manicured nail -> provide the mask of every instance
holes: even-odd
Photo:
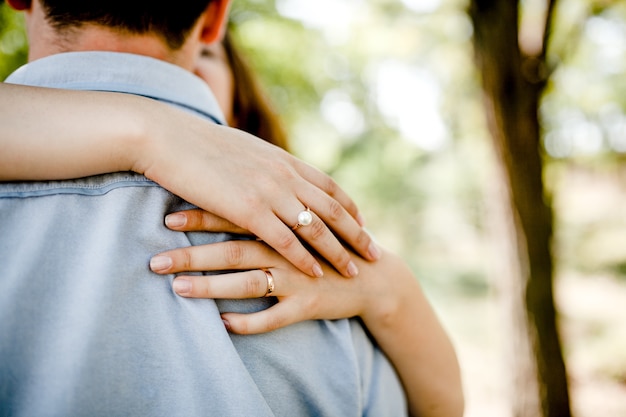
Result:
[[[190,281],[186,279],[178,278],[173,281],[173,288],[175,292],[182,295],[183,294],[189,293],[191,291],[192,285]]]
[[[187,220],[186,215],[185,215],[181,213],[172,213],[174,214],[170,214],[165,217],[165,222],[166,226],[171,227],[181,227],[185,225]]]
[[[371,242],[368,248],[368,253],[371,259],[373,260],[377,260],[379,259],[381,254],[379,249],[377,245],[373,242]]]
[[[228,320],[227,320],[223,318],[222,319],[223,323],[227,331],[230,331],[231,330],[231,326]]]
[[[172,266],[172,260],[170,257],[161,255],[157,255],[150,260],[150,266],[151,270],[156,271],[154,272],[165,270]]]
[[[316,263],[315,263],[312,268],[314,276],[318,278],[321,278],[324,274],[322,269],[320,265]]]
[[[351,261],[350,261],[349,265],[348,263],[347,271],[350,277],[354,277],[354,276],[358,275],[359,271],[356,265]]]
[[[362,227],[366,226],[365,225],[365,220],[364,216],[360,213],[358,213],[356,217],[356,220],[358,224]]]

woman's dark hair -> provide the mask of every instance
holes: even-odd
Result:
[[[91,23],[139,34],[150,33],[159,34],[167,43],[170,48],[177,49],[181,47],[196,22],[211,0],[184,0],[173,2],[139,0],[132,1],[110,0],[41,0],[48,20],[55,28],[60,29],[82,26],[84,24]]]
[[[287,135],[283,125],[268,99],[251,67],[239,51],[229,29],[222,41],[234,81],[233,116],[235,127],[250,133],[288,151],[288,144]]]

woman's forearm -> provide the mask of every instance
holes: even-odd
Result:
[[[389,269],[385,282],[391,285],[399,285],[398,289],[391,289],[390,293],[401,294],[401,297],[390,297],[388,303],[382,302],[369,314],[362,315],[365,324],[381,348],[393,364],[404,386],[408,401],[410,415],[424,417],[459,417],[463,415],[464,403],[460,371],[456,354],[449,338],[439,321],[411,271],[400,259],[396,258],[393,269]],[[386,258],[393,255],[385,254]],[[389,274],[394,274],[393,279]]]
[[[131,170],[136,161],[136,147],[147,135],[144,118],[140,117],[141,106],[147,99],[126,96],[121,100],[120,94],[55,90],[0,83],[0,176],[0,180],[42,180],[65,179],[110,172]]]

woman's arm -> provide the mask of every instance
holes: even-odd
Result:
[[[314,279],[299,272],[268,246],[256,241],[233,241],[223,243],[185,248],[169,251],[155,257],[154,265],[167,265],[159,269],[153,268],[157,273],[175,273],[193,271],[240,270],[241,272],[210,276],[178,276],[174,281],[174,288],[181,296],[199,298],[255,298],[264,296],[267,290],[267,277],[260,268],[269,269],[274,279],[274,294],[280,302],[266,310],[251,314],[226,313],[222,316],[231,332],[243,334],[266,332],[304,320],[361,317],[369,331],[395,367],[407,394],[411,415],[425,417],[447,417],[462,416],[464,407],[459,366],[453,346],[416,279],[404,261],[392,254],[385,252],[377,262],[369,262],[359,258],[355,260],[361,272],[356,278],[346,279],[326,266],[324,278]],[[216,230],[228,230],[230,226],[209,213],[194,210],[174,214],[186,218],[186,226],[171,228],[179,231]]]
[[[40,88],[0,83],[0,181],[23,180],[44,180],[67,179],[115,171],[131,171],[135,162],[137,148],[146,133],[141,121],[132,116],[144,100],[138,98],[118,99],[119,95],[90,93]]]
[[[410,416],[463,416],[464,402],[459,364],[452,344],[416,279],[404,261],[391,253],[385,253],[380,261],[370,264],[370,273],[374,274],[378,284],[377,289],[384,295],[376,297],[374,293],[361,316],[366,326],[381,348],[394,365],[403,383],[408,397]],[[361,267],[362,271],[366,271],[366,267]]]
[[[59,90],[0,83],[0,181],[65,179],[118,171],[133,171],[143,174],[179,196],[252,232],[277,250],[302,271],[313,276],[319,276],[322,271],[319,263],[300,242],[291,228],[297,221],[297,214],[307,206],[315,213],[313,224],[296,232],[299,238],[307,242],[344,275],[349,277],[354,270],[352,257],[333,234],[331,229],[359,254],[369,259],[377,258],[371,241],[358,222],[359,217],[356,205],[330,177],[278,148],[239,130],[217,125],[159,102],[129,94]]]

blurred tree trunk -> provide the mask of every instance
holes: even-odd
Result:
[[[509,325],[504,338],[510,350],[507,359],[511,376],[511,403],[514,417],[558,417],[571,416],[566,372],[556,322],[556,314],[553,295],[553,263],[551,253],[551,244],[553,220],[551,207],[544,194],[538,113],[538,105],[547,79],[545,53],[555,1],[546,0],[546,20],[543,35],[532,54],[520,48],[518,2],[510,0],[472,0],[469,11],[474,27],[475,58],[482,81],[489,126],[494,143],[501,173],[499,193],[495,197],[501,214],[500,232],[505,233],[499,241],[501,257],[498,261],[507,261],[507,270],[499,276],[499,294],[506,309],[505,318]]]

